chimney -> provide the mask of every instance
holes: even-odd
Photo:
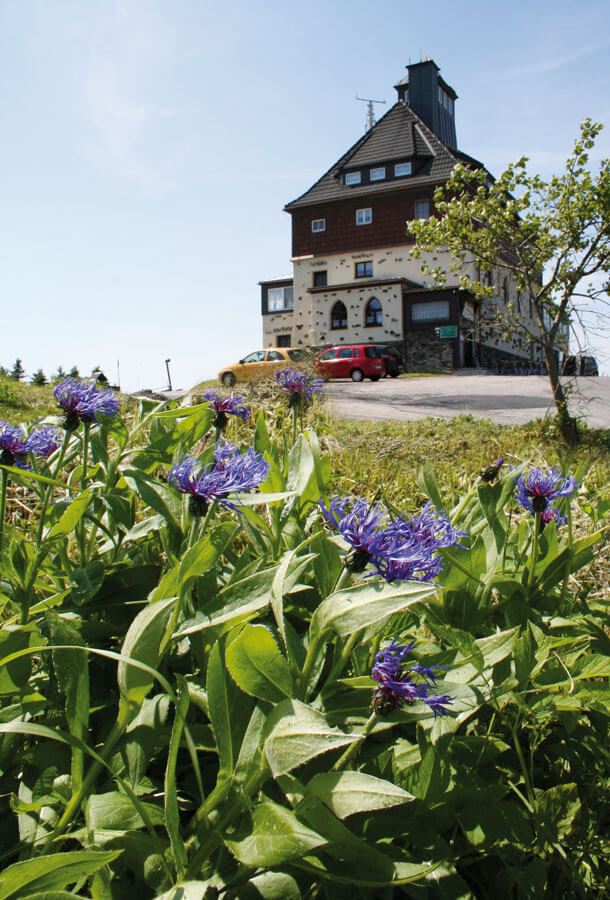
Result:
[[[440,77],[439,68],[429,57],[424,57],[420,62],[407,66],[408,76],[395,85],[399,100],[408,104],[412,109],[445,144],[457,149],[457,143],[454,112],[454,104],[458,94]]]

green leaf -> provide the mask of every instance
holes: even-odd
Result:
[[[208,402],[198,404],[153,412],[152,415],[157,419],[177,419],[195,416],[200,416],[202,413],[209,414],[209,422],[211,423],[212,417],[212,413]]]
[[[375,626],[381,627],[391,615],[403,611],[412,605],[434,595],[438,586],[416,582],[375,582],[370,581],[331,595],[321,603],[312,618],[311,631],[319,634],[332,629],[342,637],[346,637],[364,628]]]
[[[269,630],[264,625],[246,625],[242,632],[228,645],[226,653],[226,663],[231,676],[243,691],[257,698],[271,702],[278,702],[292,696],[293,685],[289,667]]]
[[[312,794],[321,800],[341,819],[356,813],[389,808],[414,800],[413,796],[401,788],[385,780],[357,771],[334,772],[317,774],[307,785],[307,794]]]
[[[88,799],[85,811],[85,817],[87,828],[92,832],[121,832],[145,828],[145,823],[135,806],[127,795],[115,791],[99,794],[92,794]],[[156,826],[163,824],[164,819],[163,810],[160,806],[140,800],[139,802],[152,824]]]
[[[90,697],[89,682],[88,656],[85,650],[65,650],[55,649],[53,653],[53,662],[60,689],[65,697],[66,720],[69,732],[86,743],[88,730]],[[82,645],[82,638],[78,631],[56,613],[48,611],[47,618],[51,640],[56,645],[71,645],[78,647]],[[82,752],[74,749],[72,753],[72,774],[73,790],[79,790],[84,774],[84,758]]]
[[[232,776],[238,755],[241,742],[249,720],[252,708],[225,670],[222,641],[216,641],[209,656],[206,688],[207,692],[209,717],[214,733],[219,759],[220,770],[219,778],[223,775],[227,777]]]
[[[431,466],[421,465],[418,471],[416,482],[419,488],[432,502],[439,511],[445,507]]]
[[[88,877],[103,866],[108,864],[120,855],[120,851],[81,850],[46,855],[29,860],[15,863],[4,870],[0,876],[0,900],[10,900],[27,896],[36,892],[48,892],[66,887]]]
[[[264,751],[271,770],[274,776],[285,774],[320,754],[342,747],[358,739],[358,735],[348,735],[329,725],[326,719],[321,713],[297,700],[286,700],[277,706],[269,716],[265,730]]]
[[[180,884],[172,888],[168,891],[162,894],[157,896],[156,900],[206,900],[206,893],[209,897],[208,890],[210,886],[210,881],[181,881]]]
[[[47,533],[45,537],[45,542],[59,539],[64,537],[72,532],[85,513],[91,500],[91,491],[85,490],[71,503],[55,524]]]
[[[244,885],[234,891],[229,891],[226,896],[228,900],[299,900],[302,896],[298,883],[292,876],[286,873],[269,871],[252,878]]]
[[[552,845],[564,839],[571,831],[574,820],[580,809],[580,802],[577,785],[573,783],[557,785],[539,794],[536,799],[536,812],[539,828],[548,843]]]
[[[200,541],[188,550],[182,558],[179,568],[179,580],[181,588],[185,589],[192,580],[205,574],[209,571],[225,548],[235,532],[235,524],[231,522],[225,522],[215,527]]]
[[[26,649],[32,642],[33,635],[31,629],[18,626],[5,625],[0,632],[0,695],[11,695],[20,691],[28,682],[31,671],[31,660],[28,656],[24,655],[6,662],[5,659],[22,650]]]
[[[244,865],[256,868],[277,866],[294,859],[298,859],[309,854],[313,850],[325,844],[325,839],[320,835],[300,822],[292,812],[269,800],[257,805],[252,812],[252,820],[250,833],[240,839],[225,839],[225,843],[238,860]]]
[[[165,630],[175,599],[170,598],[153,603],[143,609],[134,619],[126,634],[121,651],[122,655],[132,658],[156,669],[161,662],[160,649]],[[121,661],[118,667],[118,683],[121,696],[137,711],[153,685],[153,676],[147,672]]]
[[[165,826],[170,839],[174,859],[178,875],[181,880],[185,876],[188,859],[186,848],[180,833],[180,821],[176,780],[177,759],[189,704],[188,688],[184,678],[177,673],[176,677],[179,681],[178,698],[167,756],[167,760],[164,783],[165,807]]]
[[[271,504],[281,502],[295,495],[295,491],[271,492],[265,492],[264,491],[249,493],[238,492],[231,495],[238,506],[246,507],[264,504]]]
[[[272,587],[277,568],[275,566],[231,583],[221,591],[206,611],[199,611],[194,618],[184,623],[177,633],[177,638],[223,625],[223,631],[242,621],[252,618],[268,606],[272,597]]]

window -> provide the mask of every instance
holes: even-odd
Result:
[[[361,174],[360,170],[355,172],[350,172],[345,174],[345,185],[348,186],[353,185],[357,185],[361,183]]]
[[[291,348],[292,349],[288,349],[288,355],[292,361],[297,362],[302,362],[307,360],[307,353],[303,350]]]
[[[373,273],[373,265],[371,261],[365,262],[357,262],[355,265],[355,278],[366,277],[371,277]]]
[[[370,181],[375,181],[384,180],[386,176],[386,171],[385,167],[378,167],[376,168],[372,168],[369,173]]]
[[[415,219],[428,219],[430,216],[430,209],[429,200],[420,200],[415,202]]]
[[[324,361],[329,360],[335,358],[336,354],[336,350],[334,348],[324,352],[320,355],[319,360]]]
[[[250,354],[240,361],[245,364],[250,363],[260,362],[264,361],[265,357],[265,351],[261,350]]]
[[[439,301],[416,302],[412,304],[411,311],[411,316],[412,322],[449,321],[449,300],[441,300]]]
[[[267,361],[284,361],[284,355],[279,352],[275,350],[272,350],[267,353]]]
[[[411,162],[405,162],[403,163],[395,164],[394,169],[394,176],[397,177],[407,176],[412,174],[412,166]]]
[[[502,298],[505,303],[507,303],[509,299],[508,279],[504,277],[502,285]]]
[[[320,219],[315,219],[311,221],[311,229],[312,233],[317,233],[325,231],[326,221],[324,217]]]
[[[331,329],[347,329],[347,311],[345,306],[342,301],[337,301],[332,308],[331,313]]]
[[[288,287],[269,288],[267,296],[267,306],[268,312],[279,312],[293,309],[293,286],[286,286]]]
[[[378,358],[382,355],[379,348],[375,346],[368,346],[364,348],[364,353],[365,357],[370,358]]]
[[[337,358],[342,359],[351,359],[354,355],[358,357],[358,351],[351,348],[342,348],[339,353]]]
[[[282,334],[277,336],[276,343],[276,347],[290,347],[291,343],[291,334]]]
[[[367,304],[365,314],[365,326],[378,326],[382,325],[382,306],[378,298],[372,297]]]
[[[327,286],[327,270],[319,270],[313,272],[313,286]]]
[[[365,208],[356,210],[356,225],[360,226],[363,225],[371,224],[372,220],[372,208]]]

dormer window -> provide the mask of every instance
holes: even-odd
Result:
[[[386,171],[385,166],[381,167],[377,167],[370,170],[369,176],[371,182],[376,181],[384,180],[386,176]]]
[[[395,164],[394,169],[394,176],[399,177],[408,176],[412,174],[412,166],[411,162],[404,162],[402,163]]]
[[[352,172],[345,173],[345,186],[357,185],[361,183],[361,171],[356,171]]]

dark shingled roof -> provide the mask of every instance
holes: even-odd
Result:
[[[289,211],[295,208],[343,199],[348,199],[418,186],[441,183],[447,180],[457,162],[464,162],[481,168],[481,163],[461,152],[444,144],[405,102],[399,101],[368,131],[307,191],[299,197],[286,205],[285,209]],[[414,175],[404,178],[350,186],[344,185],[343,173],[364,166],[383,164],[407,159],[413,161]]]

